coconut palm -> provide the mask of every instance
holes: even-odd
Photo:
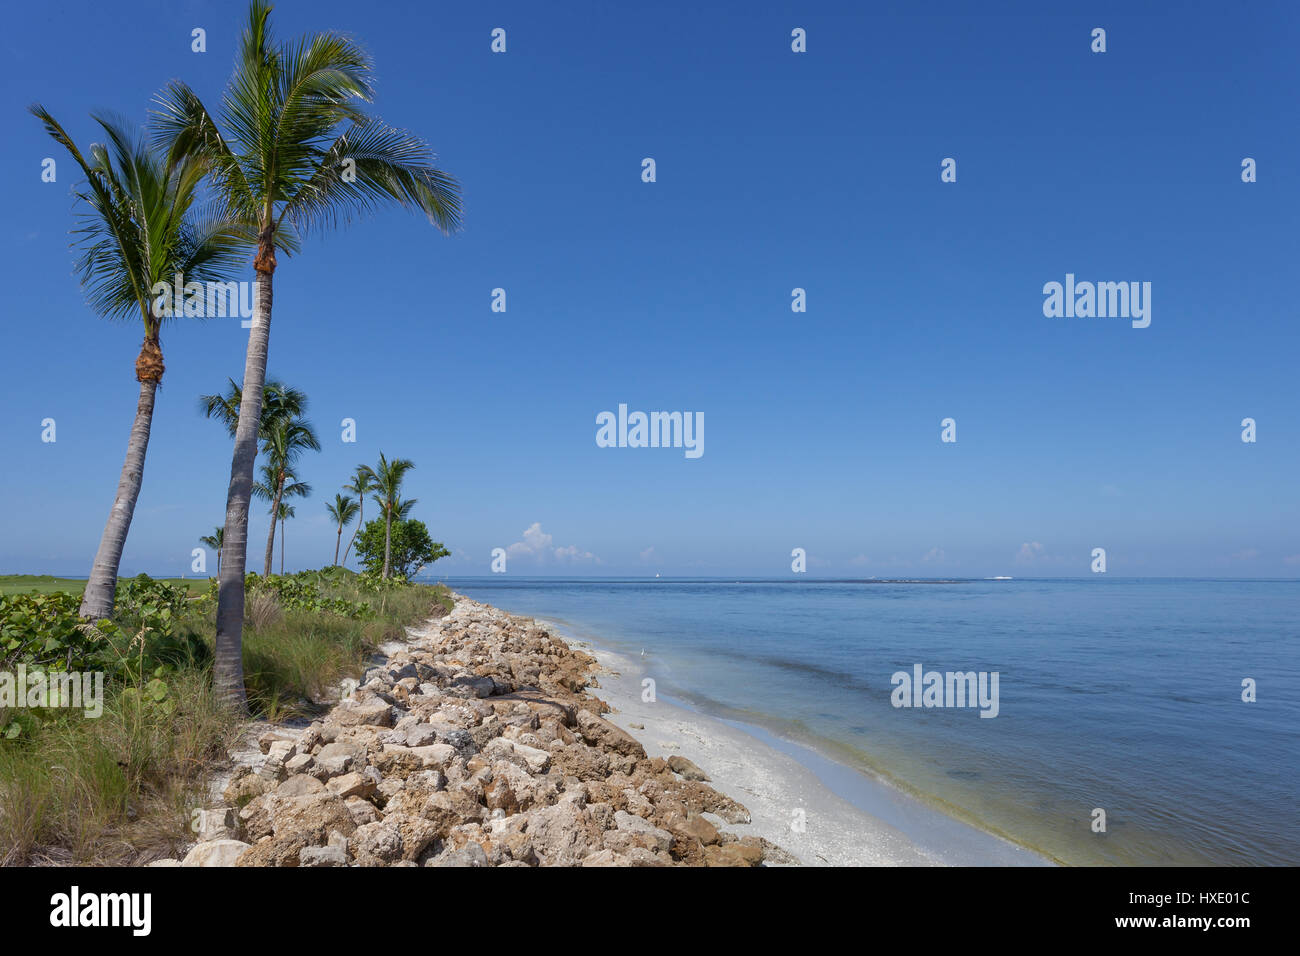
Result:
[[[374,470],[374,500],[383,509],[385,518],[385,556],[382,577],[386,579],[391,576],[391,533],[392,523],[395,517],[400,520],[404,509],[407,514],[415,502],[415,498],[403,503],[400,494],[401,485],[407,472],[415,467],[412,461],[405,459],[395,459],[389,462],[381,451],[378,466]]]
[[[280,574],[284,575],[284,557],[285,539],[284,526],[287,519],[295,516],[295,508],[282,500],[276,508],[275,515],[280,521],[281,529],[280,542],[281,546],[280,563]],[[276,523],[274,517],[272,523]]]
[[[224,535],[224,530],[221,526],[216,526],[212,535],[203,536],[199,537],[200,543],[214,550],[217,557],[217,571],[219,576],[221,561],[221,551]]]
[[[250,496],[272,503],[269,510],[273,532],[280,513],[280,505],[290,498],[307,498],[311,493],[311,487],[308,483],[299,481],[291,468],[281,468],[272,460],[263,464],[260,470],[260,479],[254,483]],[[264,569],[264,575],[269,577],[271,570],[269,562]]]
[[[296,251],[301,234],[330,227],[390,202],[423,212],[443,233],[458,229],[462,210],[456,181],[433,165],[434,156],[423,141],[367,115],[362,105],[372,99],[370,58],[353,40],[333,32],[315,33],[292,43],[275,43],[269,25],[270,6],[263,0],[253,0],[239,45],[235,68],[223,97],[220,124],[189,86],[175,80],[158,95],[158,129],[172,156],[195,155],[202,158],[230,219],[257,231],[258,246],[253,265],[257,282],[228,494],[226,535],[232,549],[223,568],[218,604],[214,684],[225,699],[244,705],[241,651],[247,526],[268,347],[277,250]]]
[[[269,425],[262,450],[268,457],[267,464],[274,476],[272,514],[276,513],[284,493],[285,481],[292,476],[291,468],[304,450],[320,450],[321,446],[312,426],[304,417],[282,417],[275,418]],[[276,522],[272,520],[265,553],[264,574],[269,575],[271,571]]]
[[[120,561],[141,486],[157,390],[165,370],[160,341],[161,325],[178,313],[165,298],[154,293],[156,283],[170,289],[175,275],[180,272],[187,282],[221,281],[238,262],[250,236],[222,221],[192,213],[204,169],[200,158],[177,155],[168,160],[150,150],[142,136],[121,121],[93,115],[108,143],[91,145],[88,160],[58,122],[42,106],[30,107],[51,137],[69,152],[86,178],[72,191],[81,209],[76,268],[89,306],[107,319],[140,319],[145,336],[133,369],[139,385],[137,407],[115,498],[94,559],[80,607],[80,616],[99,620],[112,614]]]
[[[359,532],[364,524],[364,499],[373,490],[374,472],[370,467],[364,464],[359,464],[355,470],[352,482],[344,486],[344,490],[352,492],[358,496],[358,508],[357,523],[350,538],[349,545],[344,549],[343,564],[346,565],[348,554]]]
[[[358,503],[351,497],[336,493],[335,502],[326,506],[328,514],[337,527],[336,548],[333,563],[336,567],[339,563],[339,551],[341,544],[341,536],[346,525],[358,516],[359,508]]]
[[[265,440],[272,424],[277,418],[284,417],[290,418],[303,415],[307,404],[306,393],[277,380],[265,382],[258,434],[259,440]],[[228,388],[224,393],[199,396],[199,407],[206,417],[221,421],[226,427],[231,437],[235,437],[242,400],[242,388],[232,379],[228,379]]]

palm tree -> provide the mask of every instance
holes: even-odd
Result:
[[[339,550],[341,543],[341,537],[344,527],[358,516],[359,506],[357,502],[349,496],[336,493],[334,504],[327,504],[327,512],[337,526],[336,548],[333,562],[336,567],[339,563]]]
[[[364,499],[374,488],[374,472],[370,467],[364,464],[360,464],[356,467],[352,482],[344,486],[344,490],[355,493],[358,497],[358,517],[357,524],[350,538],[349,545],[344,549],[343,564],[346,565],[348,554],[364,524]]]
[[[400,496],[401,485],[407,472],[415,467],[412,461],[405,459],[395,459],[390,462],[381,451],[378,467],[374,469],[375,485],[374,501],[383,509],[385,518],[385,556],[382,577],[386,579],[391,576],[391,530],[394,517],[401,518],[415,503],[415,499],[403,502]]]
[[[106,318],[127,320],[137,315],[143,325],[144,339],[134,367],[139,389],[137,407],[114,501],[92,565],[80,607],[80,616],[96,621],[112,615],[120,561],[140,491],[157,390],[165,369],[160,343],[160,327],[177,312],[152,290],[159,282],[169,288],[177,272],[190,281],[224,280],[227,269],[235,267],[247,237],[224,221],[201,218],[190,214],[205,168],[199,158],[176,155],[166,160],[150,150],[141,135],[120,121],[92,116],[106,135],[107,144],[91,144],[89,161],[51,114],[38,104],[30,108],[52,138],[69,152],[87,179],[72,192],[82,208],[77,269],[89,307]]]
[[[252,0],[233,75],[223,96],[220,126],[194,91],[175,80],[157,96],[159,133],[172,156],[195,155],[203,160],[230,219],[257,231],[258,246],[253,265],[257,282],[228,494],[226,532],[233,553],[223,567],[218,601],[214,685],[224,698],[244,706],[241,648],[248,518],[268,347],[276,250],[296,251],[302,233],[331,226],[389,202],[421,211],[445,234],[458,229],[462,210],[456,180],[434,166],[434,156],[422,140],[369,116],[361,106],[372,98],[370,58],[353,40],[335,33],[316,33],[292,43],[275,43],[269,27],[270,6],[263,0]]]
[[[284,493],[285,481],[292,476],[292,467],[303,450],[320,450],[321,446],[313,428],[306,419],[299,417],[290,418],[278,417],[270,425],[261,450],[268,456],[268,465],[274,477],[272,513],[276,513]],[[264,575],[270,575],[276,522],[272,520],[265,553]]]
[[[306,393],[277,380],[265,382],[258,434],[259,440],[265,440],[273,422],[280,417],[296,417],[304,414],[307,403]],[[221,421],[226,427],[232,439],[236,434],[239,412],[242,402],[242,388],[232,379],[228,379],[228,388],[224,394],[201,395],[199,399],[200,410],[209,418]]]
[[[221,563],[221,551],[224,535],[224,530],[221,526],[216,526],[212,535],[203,536],[199,537],[200,543],[214,550],[217,557],[217,571],[219,576]]]
[[[271,503],[270,509],[272,532],[281,512],[281,507],[288,498],[307,498],[311,492],[311,487],[308,483],[299,481],[291,469],[277,467],[273,461],[267,461],[260,470],[261,479],[253,484],[251,496]],[[264,576],[269,576],[272,570],[269,563],[264,570]],[[273,547],[273,543],[269,543],[267,547]]]
[[[284,527],[285,521],[295,515],[295,509],[286,502],[281,501],[276,509],[275,516],[279,519],[281,526],[281,530],[280,541],[281,545],[280,564],[280,574],[284,575],[284,554],[285,540]],[[276,521],[273,517],[272,524]]]

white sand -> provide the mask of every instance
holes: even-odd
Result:
[[[594,655],[606,671],[598,676],[599,688],[592,691],[616,708],[607,718],[637,738],[651,756],[681,755],[695,762],[709,777],[712,786],[748,807],[753,822],[729,825],[714,817],[711,822],[740,836],[758,835],[780,846],[808,865],[1051,865],[1048,859],[952,818],[880,780],[830,760],[805,746],[779,739],[763,729],[714,718],[666,699],[660,691],[654,703],[641,701],[642,662],[572,636],[563,625],[548,621],[542,623],[569,643]],[[796,810],[803,810],[804,832],[795,830]]]

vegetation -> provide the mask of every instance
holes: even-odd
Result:
[[[366,572],[372,575],[409,580],[423,567],[451,554],[442,544],[432,540],[424,523],[413,519],[398,519],[389,524],[385,520],[374,519],[365,526],[358,539],[357,552]],[[385,567],[390,567],[391,575],[383,575]]]
[[[172,855],[190,838],[191,808],[205,805],[204,776],[223,756],[242,725],[237,716],[211,689],[216,581],[204,582],[200,596],[181,586],[140,576],[120,584],[113,618],[92,625],[79,618],[76,593],[0,595],[0,670],[14,674],[19,663],[30,673],[104,673],[102,715],[91,719],[82,708],[18,706],[0,691],[0,865],[46,862],[127,863],[159,855]],[[338,567],[288,576],[249,576],[249,619],[245,626],[244,663],[250,708],[255,715],[273,720],[318,714],[344,675],[360,675],[377,644],[400,637],[405,626],[451,605],[445,588],[377,582]]]
[[[336,493],[334,502],[326,506],[330,518],[337,527],[336,545],[333,564],[339,565],[339,551],[343,530],[359,515],[360,505],[349,496]]]
[[[124,125],[95,117],[107,139],[83,155],[55,119],[39,105],[31,109],[86,176],[74,193],[82,214],[77,267],[89,307],[107,318],[140,318],[145,338],[135,363],[140,396],[117,494],[87,581],[25,576],[0,578],[0,865],[28,862],[134,862],[170,852],[189,837],[190,808],[204,804],[205,773],[223,754],[248,712],[273,720],[317,713],[344,675],[359,674],[378,643],[403,636],[403,627],[451,605],[447,591],[406,583],[414,570],[446,553],[409,514],[415,503],[399,494],[410,460],[380,458],[378,470],[361,464],[335,503],[336,567],[284,576],[285,523],[311,488],[296,472],[303,451],[320,449],[301,391],[265,377],[277,251],[297,252],[303,236],[388,203],[423,212],[444,234],[460,225],[459,188],[420,138],[384,124],[363,109],[372,96],[370,59],[351,39],[329,32],[279,44],[271,36],[268,3],[253,0],[219,116],[212,115],[191,88],[176,80],[158,95],[151,142]],[[255,251],[256,298],[242,381],[199,401],[204,414],[223,423],[234,443],[224,524],[199,541],[217,552],[217,578],[197,581],[118,580],[119,565],[140,490],[157,389],[164,373],[160,328],[181,311],[154,287],[224,280]],[[263,575],[246,574],[249,507],[255,495],[271,503]],[[96,714],[63,705],[73,675],[101,675]],[[342,560],[356,541],[371,573],[360,575],[337,566],[342,533],[354,517],[358,522]],[[358,539],[367,494],[383,508],[383,520]],[[277,520],[281,545],[280,576],[271,574]],[[14,678],[42,686],[34,697]]]
[[[114,500],[81,601],[81,615],[95,620],[112,612],[119,565],[141,487],[156,393],[165,370],[160,341],[161,325],[177,312],[153,293],[155,282],[168,287],[178,272],[195,281],[223,278],[227,269],[235,266],[244,236],[232,220],[200,220],[191,213],[205,166],[199,157],[176,155],[165,160],[149,149],[141,135],[124,125],[95,115],[108,144],[91,144],[89,161],[50,113],[37,104],[30,109],[53,139],[67,150],[85,175],[85,183],[73,191],[81,210],[76,268],[90,308],[104,317],[118,319],[140,318],[145,336],[133,369],[140,388],[137,407]]]
[[[257,252],[253,265],[258,279],[233,453],[225,526],[227,553],[222,569],[217,618],[216,681],[222,695],[237,703],[244,698],[241,649],[247,528],[268,349],[276,250],[296,251],[305,232],[324,229],[390,202],[424,212],[433,224],[447,233],[460,226],[460,198],[456,181],[433,165],[433,156],[424,141],[369,116],[362,107],[373,98],[370,57],[352,40],[336,33],[317,33],[292,43],[276,43],[270,30],[270,6],[262,0],[253,1],[219,116],[213,114],[191,88],[175,80],[158,95],[158,132],[172,159],[192,155],[202,161],[228,220],[257,233]]]
[[[216,526],[212,535],[202,536],[198,539],[200,543],[211,549],[215,552],[217,560],[217,570],[219,575],[221,559],[221,551],[224,539],[224,530],[221,526]]]

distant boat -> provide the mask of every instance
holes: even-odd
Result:
[[[660,578],[660,573],[656,573],[655,578]]]
[[[1013,580],[1012,576],[997,576],[987,579],[989,580],[1001,581],[1006,580]]]

